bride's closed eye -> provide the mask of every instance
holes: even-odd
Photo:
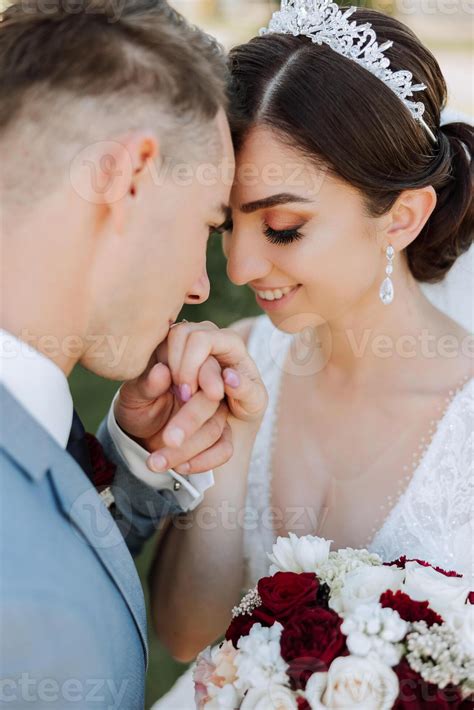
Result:
[[[265,222],[263,224],[263,230],[266,237],[272,244],[283,245],[289,244],[302,239],[304,235],[299,231],[304,225],[302,224],[296,227],[282,230],[277,230],[271,227]],[[230,217],[223,225],[216,230],[217,233],[222,235],[233,230],[233,221]]]
[[[294,228],[282,230],[276,230],[264,223],[264,232],[269,241],[273,244],[282,245],[290,244],[303,238],[303,234],[299,231],[303,225]]]

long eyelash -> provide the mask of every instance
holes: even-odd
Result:
[[[283,245],[292,243],[299,240],[303,238],[303,236],[299,230],[301,228],[297,228],[285,230],[275,230],[270,227],[266,224],[265,234],[271,243],[279,245]]]
[[[214,232],[219,235],[223,235],[225,232],[232,231],[233,227],[233,221],[230,217],[227,221],[220,226],[215,229]]]

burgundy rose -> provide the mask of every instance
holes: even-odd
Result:
[[[422,566],[427,567],[432,567],[436,571],[445,576],[450,577],[462,577],[463,575],[458,573],[454,571],[446,571],[439,567],[434,566],[423,560],[415,559],[409,559],[405,556],[401,556],[396,560],[389,563],[383,563],[387,566],[396,566],[402,569],[405,569],[406,563],[412,561],[416,562]]]
[[[443,618],[430,608],[428,601],[414,601],[406,594],[399,590],[395,594],[391,589],[382,594],[379,601],[382,607],[388,607],[397,611],[402,619],[408,622],[425,621],[429,627],[435,624],[443,624]]]
[[[304,689],[309,678],[314,672],[327,670],[334,658],[347,653],[346,640],[340,629],[343,620],[334,611],[315,607],[313,608],[300,608],[289,620],[283,630],[281,640],[281,652],[284,659],[290,666],[288,674],[292,680],[293,687]]]
[[[247,636],[255,623],[261,623],[262,626],[269,627],[275,623],[275,617],[270,611],[263,606],[260,606],[253,611],[252,614],[242,614],[234,618],[228,628],[225,636],[226,640],[230,640],[236,649],[239,638],[243,636]]]
[[[471,591],[469,594],[468,599],[468,603],[470,604],[474,604],[474,591]]]
[[[277,572],[274,576],[262,578],[258,584],[258,592],[265,607],[274,614],[275,619],[283,623],[293,614],[298,607],[309,606],[316,606],[319,583],[315,574],[309,573]]]
[[[393,669],[398,677],[400,685],[400,690],[398,698],[393,707],[396,710],[441,710],[467,710],[473,706],[467,700],[463,700],[461,693],[455,686],[449,685],[442,689],[435,685],[424,681],[420,675],[410,667],[409,663],[404,659],[400,664]]]
[[[299,696],[298,698],[297,696],[297,706],[298,710],[311,710],[311,708],[307,700],[303,697]]]

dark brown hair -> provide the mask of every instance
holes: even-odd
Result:
[[[64,147],[68,140],[78,145],[107,138],[106,129],[134,128],[144,122],[155,121],[166,153],[179,152],[183,146],[183,136],[199,147],[199,132],[201,128],[201,142],[212,140],[218,151],[217,130],[213,136],[212,120],[226,103],[226,66],[224,54],[215,40],[187,22],[163,0],[82,0],[82,4],[67,0],[18,0],[0,15],[0,137],[11,131],[21,144],[20,126],[27,125],[30,132],[26,144],[31,150],[42,144],[48,144],[50,153],[54,152],[51,138],[63,143],[62,150],[56,150],[58,160],[68,154]],[[55,158],[49,154],[41,163],[46,166]],[[54,122],[54,134],[49,125]]]
[[[379,79],[353,61],[339,55],[325,45],[317,45],[307,37],[278,34],[263,35],[233,49],[230,55],[230,115],[235,147],[238,152],[250,130],[257,125],[267,126],[278,133],[282,140],[360,190],[365,197],[369,213],[376,217],[389,210],[403,190],[432,185],[437,194],[437,206],[421,233],[407,248],[407,260],[412,273],[418,281],[433,282],[441,280],[459,256],[469,248],[473,241],[474,221],[472,193],[472,155],[474,139],[474,128],[464,123],[453,123],[440,127],[440,114],[446,103],[446,84],[436,59],[407,27],[393,18],[372,10],[358,9],[352,18],[359,23],[370,22],[377,33],[379,44],[392,39],[393,47],[386,52],[393,70],[405,69],[412,72],[415,83],[424,83],[428,89],[414,95],[414,100],[423,101],[426,107],[424,119],[437,137],[436,146],[394,93]]]

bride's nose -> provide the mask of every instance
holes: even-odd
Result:
[[[267,276],[271,272],[272,268],[271,262],[266,258],[259,242],[261,241],[254,233],[242,234],[237,235],[235,229],[227,242],[224,249],[227,259],[227,273],[230,280],[236,285],[241,286],[260,279]]]

